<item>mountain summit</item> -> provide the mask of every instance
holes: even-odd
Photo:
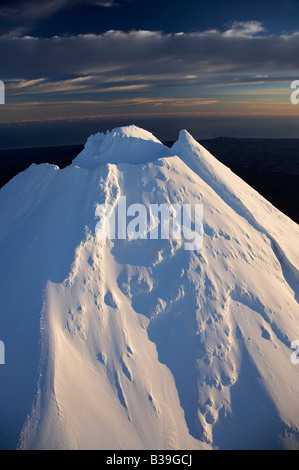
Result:
[[[134,125],[130,126],[118,128],[104,133],[98,133],[89,137],[82,152],[76,158],[72,164],[90,169],[94,169],[98,166],[105,164],[131,163],[135,164],[146,163],[166,155],[167,149],[160,141],[149,132]]]
[[[209,153],[186,131],[181,131],[178,141],[170,149],[145,130],[130,126],[91,136],[73,163],[64,169],[48,164],[32,165],[14,178],[0,190],[1,233],[0,338],[5,345],[5,364],[0,366],[0,447],[4,449],[281,449],[299,448],[299,373],[294,342],[299,341],[299,264],[298,249],[299,227]],[[203,206],[203,241],[199,249],[186,250],[181,239],[140,237],[98,238],[95,231],[99,206],[116,209],[124,199],[132,211],[142,207],[196,205]]]

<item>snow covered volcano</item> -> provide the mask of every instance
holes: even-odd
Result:
[[[169,149],[147,131],[130,126],[90,137],[80,155],[65,169],[46,164],[33,165],[15,177],[0,190],[1,233],[0,338],[5,346],[5,364],[0,366],[0,447],[27,449],[288,449],[299,447],[299,366],[291,343],[299,339],[299,262],[298,249],[299,227],[210,154],[185,131],[181,131],[178,141]],[[127,204],[203,204],[203,244],[200,249],[186,250],[180,241],[171,239],[99,239],[95,234],[97,205],[106,203],[116,208],[121,196],[126,196]]]

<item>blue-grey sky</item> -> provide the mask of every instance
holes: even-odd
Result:
[[[277,123],[281,122],[281,135],[273,128],[273,136],[289,136],[283,123],[287,119],[293,122],[291,134],[295,137],[299,107],[290,103],[290,83],[299,78],[298,52],[299,48],[299,0],[265,0],[242,2],[238,0],[171,0],[3,0],[0,4],[0,38],[1,58],[0,79],[4,81],[6,90],[6,104],[0,107],[0,123],[5,124],[37,122],[98,120],[101,124],[107,120],[119,123],[144,119],[173,121],[176,116],[180,122],[207,118],[207,122],[217,122],[217,128],[211,124],[210,134],[221,134],[221,121],[233,120],[235,127],[231,127],[230,134],[240,135],[236,117],[248,117],[252,134],[254,117],[275,117]],[[271,128],[265,126],[265,136],[271,136]],[[260,123],[255,131],[260,135]]]

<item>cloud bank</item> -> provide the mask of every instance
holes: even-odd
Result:
[[[180,80],[184,77],[187,79],[206,80],[211,76],[212,81],[216,76],[223,77],[227,74],[239,75],[247,73],[266,76],[272,73],[289,74],[298,70],[299,32],[288,35],[266,35],[262,25],[257,22],[234,23],[231,28],[223,32],[215,30],[202,32],[167,34],[157,31],[134,31],[126,32],[112,30],[100,35],[89,34],[65,37],[37,38],[28,36],[17,38],[1,37],[0,41],[2,63],[1,78],[7,80],[17,79],[34,80],[43,78],[47,80],[59,80],[63,77],[73,78],[80,77],[97,76],[100,82],[114,82],[116,78],[121,82],[132,79],[139,83],[147,80],[168,82],[171,78]]]
[[[97,102],[104,113],[150,113],[162,111],[193,112],[244,112],[244,107],[250,112],[261,112],[261,99],[266,113],[293,114],[296,110],[289,103],[289,83],[299,77],[298,55],[299,45],[299,32],[288,34],[268,34],[261,22],[234,22],[226,31],[213,30],[188,33],[182,32],[167,34],[160,31],[126,31],[111,30],[99,35],[91,34],[42,38],[28,36],[16,37],[0,37],[2,62],[1,79],[5,82],[7,101],[12,107],[10,113],[20,116],[24,112],[33,113],[32,106],[37,110],[37,103],[48,103],[53,103],[52,109],[65,109],[64,116],[72,109],[72,115],[79,115],[80,111],[76,103],[81,103],[81,108],[95,110]],[[234,102],[233,110],[229,101]],[[284,101],[280,99],[284,92]],[[41,115],[39,110],[36,116]]]

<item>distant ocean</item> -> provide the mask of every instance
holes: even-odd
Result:
[[[176,140],[181,129],[185,129],[197,139],[204,139],[225,136],[244,138],[299,138],[299,116],[262,116],[230,115],[220,116],[205,114],[196,116],[185,114],[168,116],[152,115],[140,116],[104,117],[85,119],[53,120],[49,121],[0,124],[0,149],[43,147],[81,144],[85,142],[89,135],[109,129],[134,124],[151,132],[161,141]]]

